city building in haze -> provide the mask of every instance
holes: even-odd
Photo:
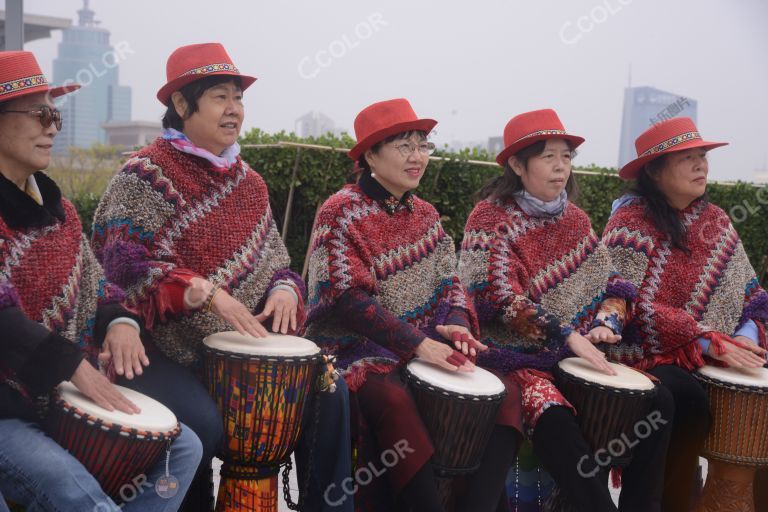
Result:
[[[328,133],[338,135],[334,121],[326,115],[320,112],[312,111],[298,118],[295,123],[295,132],[302,137],[319,137]]]
[[[110,43],[110,31],[100,27],[93,10],[89,9],[89,0],[84,0],[84,7],[78,11],[78,24],[63,30],[62,40],[58,47],[58,55],[53,64],[53,82],[57,84],[80,83],[83,87],[75,93],[63,96],[58,104],[64,118],[62,129],[54,143],[54,152],[59,153],[65,152],[69,146],[89,147],[95,143],[107,143],[107,137],[103,125],[108,122],[127,121],[131,119],[131,88],[119,85],[118,78],[119,63],[129,57],[132,52],[127,42],[119,42],[114,48]]]
[[[158,121],[110,121],[102,125],[106,133],[106,144],[113,146],[121,146],[129,150],[148,145],[161,135],[162,124]]]
[[[690,117],[697,123],[697,104],[696,100],[677,94],[646,86],[625,88],[618,165],[620,167],[637,157],[634,143],[636,138],[649,127],[662,121],[676,117]]]

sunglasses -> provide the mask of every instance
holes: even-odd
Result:
[[[23,113],[38,117],[39,120],[43,128],[48,128],[53,123],[58,131],[60,131],[62,126],[62,112],[58,109],[47,106],[42,106],[38,108],[30,110],[4,110],[0,111],[0,114],[9,113]]]

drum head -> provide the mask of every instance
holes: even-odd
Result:
[[[314,356],[320,352],[319,347],[309,340],[295,336],[269,333],[266,338],[255,338],[251,336],[245,336],[235,331],[228,331],[213,334],[205,338],[202,342],[208,347],[220,351],[244,355],[288,357],[297,357]]]
[[[614,376],[605,374],[592,367],[585,359],[577,357],[572,357],[559,361],[558,366],[562,371],[577,378],[603,386],[612,388],[634,390],[652,390],[654,386],[653,382],[643,374],[629,367],[614,363],[608,363],[618,374]]]
[[[179,423],[172,411],[159,402],[141,393],[121,386],[114,386],[122,394],[140,408],[141,412],[137,414],[128,414],[118,411],[108,411],[99,406],[89,398],[84,395],[70,382],[61,382],[57,389],[62,399],[94,418],[122,426],[148,432],[164,433],[175,429]]]
[[[768,388],[768,369],[764,368],[746,368],[742,369],[717,367],[717,366],[706,365],[698,370],[700,374],[712,380],[734,385],[759,388]]]
[[[441,389],[455,393],[474,396],[490,396],[502,393],[505,389],[504,385],[500,379],[490,372],[477,366],[473,372],[450,371],[418,359],[414,359],[407,364],[407,371],[420,380]]]

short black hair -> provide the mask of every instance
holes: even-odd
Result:
[[[172,128],[183,132],[184,119],[189,118],[194,112],[198,111],[198,99],[209,89],[218,85],[231,82],[235,84],[238,88],[242,89],[242,83],[240,78],[236,76],[226,75],[214,75],[208,77],[202,78],[185,85],[179,91],[187,102],[188,109],[183,119],[177,112],[170,98],[170,96],[166,105],[167,109],[162,118],[162,125],[164,129]]]

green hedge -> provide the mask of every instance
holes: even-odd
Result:
[[[487,180],[501,172],[498,167],[471,163],[467,160],[493,161],[486,151],[465,150],[458,153],[439,151],[435,154],[448,160],[431,162],[417,194],[433,204],[441,214],[444,227],[457,243],[461,240],[465,221],[473,206],[471,196]],[[344,184],[352,166],[351,160],[342,152],[303,148],[299,157],[292,210],[288,230],[287,245],[292,258],[292,267],[301,273],[316,209],[321,203]],[[768,279],[768,187],[760,189],[744,182],[731,186],[713,184],[708,187],[712,201],[728,211],[742,239],[751,261],[765,285]],[[243,148],[242,153],[244,159],[261,174],[269,185],[271,203],[278,227],[282,229],[289,189],[298,151],[295,146]],[[611,202],[622,193],[626,185],[617,178],[615,169],[593,167],[580,169],[596,174],[579,174],[578,179],[580,193],[577,203],[588,213],[597,232],[601,232],[610,214]],[[274,145],[281,141],[288,141],[342,148],[351,147],[355,142],[347,135],[304,139],[284,132],[269,134],[255,128],[241,139],[241,145]],[[93,193],[75,198],[85,224],[89,227],[95,205]]]

